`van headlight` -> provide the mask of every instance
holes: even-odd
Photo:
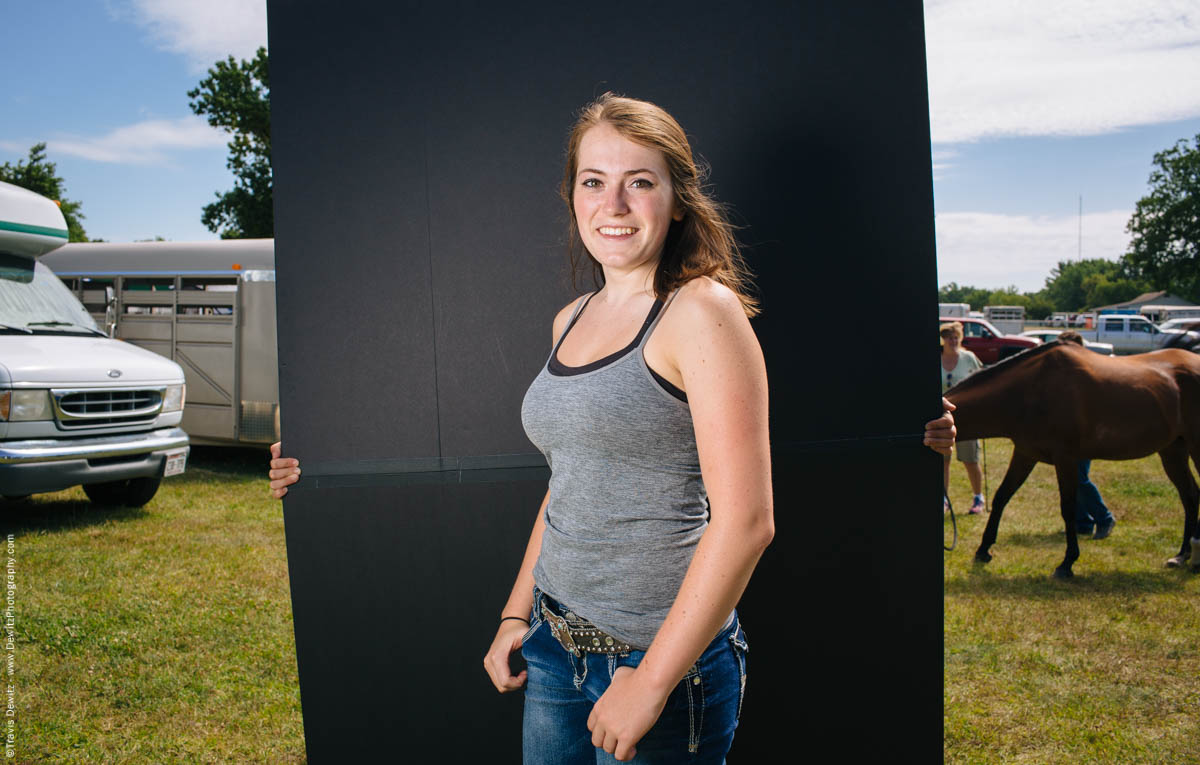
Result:
[[[167,386],[164,395],[162,412],[172,412],[182,410],[184,406],[186,386],[185,384]]]
[[[53,418],[48,390],[6,390],[0,392],[0,420],[15,422],[49,420]]]

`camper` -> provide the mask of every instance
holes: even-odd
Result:
[[[184,374],[179,365],[135,346],[113,340],[100,330],[83,306],[40,258],[67,243],[67,224],[56,203],[20,187],[0,182],[0,495],[10,499],[82,485],[87,497],[99,504],[141,506],[154,496],[163,478],[183,473],[190,450],[188,435],[180,427],[185,398]]]
[[[939,317],[959,317],[964,318],[968,316],[970,312],[970,305],[967,303],[939,303]]]
[[[178,363],[186,376],[189,395],[181,424],[195,444],[265,446],[279,440],[278,374],[275,313],[274,243],[272,238],[199,242],[71,243],[44,257],[107,333]]]
[[[1139,308],[1139,313],[1155,324],[1161,324],[1172,319],[1200,318],[1200,306],[1162,305],[1146,305]]]

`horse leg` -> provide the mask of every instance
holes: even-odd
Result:
[[[994,497],[990,514],[980,544],[975,555],[976,562],[987,563],[992,559],[989,549],[996,541],[999,523],[1007,503],[1028,477],[1037,462],[1035,459],[1019,452],[1014,448],[1012,458],[1003,480]]]
[[[1055,462],[1056,475],[1060,494],[1060,508],[1067,535],[1067,548],[1063,561],[1055,570],[1053,574],[1055,578],[1064,579],[1073,577],[1072,566],[1079,556],[1079,549],[1077,537],[1076,506],[1076,499],[1079,477],[1077,461]]]
[[[1196,554],[1190,554],[1193,572],[1200,572],[1200,518],[1197,513],[1200,509],[1200,487],[1196,487],[1193,478],[1194,496],[1198,497],[1193,502],[1190,510],[1185,517],[1185,537],[1190,535],[1189,554],[1194,550]],[[1193,433],[1186,441],[1189,453],[1196,468],[1200,473],[1200,433]],[[1189,479],[1191,474],[1189,469]]]
[[[1200,489],[1193,477],[1188,463],[1189,451],[1185,442],[1182,438],[1175,441],[1159,453],[1160,459],[1167,475],[1176,488],[1184,508],[1184,532],[1180,551],[1177,555],[1167,560],[1165,565],[1169,567],[1181,567],[1187,564],[1192,552],[1191,540],[1196,534],[1198,507],[1200,503]],[[1193,568],[1200,567],[1200,555],[1197,560],[1193,561]]]

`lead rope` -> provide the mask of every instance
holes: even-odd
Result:
[[[947,493],[944,492],[944,501],[946,506],[949,507],[950,516],[952,521],[953,537],[951,545],[947,546],[943,545],[944,551],[952,551],[955,549],[957,542],[957,529],[956,520],[952,504]]]
[[[990,514],[989,493],[987,480],[988,474],[987,470],[986,451],[986,439],[980,439],[983,453],[983,476],[985,507],[985,512]]]

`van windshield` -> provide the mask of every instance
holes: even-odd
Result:
[[[0,332],[9,333],[16,332],[42,334],[102,334],[89,314],[63,283],[45,266],[29,257],[4,253],[0,254]]]

